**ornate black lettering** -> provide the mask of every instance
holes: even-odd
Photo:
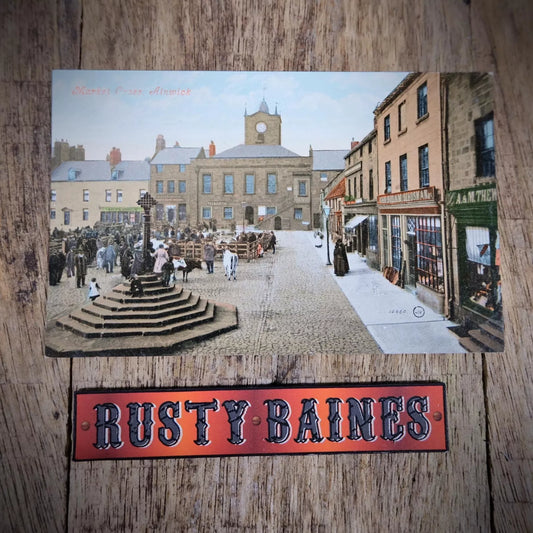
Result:
[[[429,408],[427,397],[414,396],[409,399],[407,403],[407,412],[412,419],[413,420],[407,423],[407,429],[409,434],[413,439],[421,441],[426,439],[430,432],[430,424],[426,417],[421,413],[428,412]],[[420,410],[416,409],[418,404],[420,406]],[[419,428],[417,431],[417,425]]]
[[[245,400],[233,401],[235,400],[228,400],[222,403],[227,412],[231,430],[231,437],[227,440],[232,444],[242,444],[244,440],[242,433],[242,428],[244,421],[244,414],[246,410],[251,404]]]
[[[208,410],[218,411],[219,407],[217,399],[213,399],[211,403],[205,402],[195,402],[185,401],[185,409],[189,412],[196,410],[197,412],[197,423],[196,421],[197,437],[194,443],[200,446],[204,446],[210,444],[207,433],[208,428],[207,413]]]
[[[181,437],[181,428],[175,419],[180,417],[180,403],[168,401],[160,405],[158,412],[159,419],[164,427],[159,428],[158,435],[160,442],[166,446],[175,446],[179,441]],[[171,410],[171,414],[169,414],[169,410]]]
[[[121,430],[118,423],[121,413],[119,407],[113,403],[96,404],[94,408],[96,411],[96,422],[97,436],[96,443],[93,445],[98,449],[106,449],[110,446],[115,449],[119,448],[124,444],[121,440]]]
[[[397,427],[397,431],[394,433],[395,425],[399,420],[399,411],[403,411],[403,397],[385,397],[379,399],[382,405],[382,412],[381,417],[383,422],[382,437],[385,440],[397,441],[402,439],[404,435],[404,427],[398,423]],[[395,405],[396,409],[391,408]]]
[[[302,409],[302,413],[299,419],[299,427],[298,434],[295,440],[298,443],[304,443],[308,440],[305,435],[309,431],[311,434],[311,442],[321,442],[323,439],[320,433],[320,429],[319,425],[320,421],[315,409],[316,399],[310,398],[312,399],[302,399],[303,408]]]
[[[329,404],[329,415],[328,417],[330,432],[328,439],[333,442],[340,442],[344,440],[341,434],[340,425],[342,418],[339,412],[339,404],[342,401],[338,398],[329,398],[325,401]]]
[[[266,440],[273,443],[281,444],[287,441],[290,435],[291,427],[287,419],[290,414],[290,407],[286,401],[279,399],[274,399],[272,400],[265,400],[264,404],[267,405],[268,411],[267,419],[268,425],[268,436]]]
[[[375,435],[373,433],[373,422],[375,418],[372,413],[372,405],[375,401],[371,398],[363,398],[359,401],[354,398],[348,398],[347,402],[349,406],[349,412],[348,417],[350,430],[349,433],[348,438],[352,440],[358,440],[362,437],[366,441],[372,441],[376,439]]]
[[[128,422],[129,429],[129,435],[131,444],[136,447],[146,447],[152,442],[152,431],[151,429],[154,423],[153,416],[153,412],[154,404],[148,402],[142,403],[143,413],[143,419],[142,423],[143,431],[143,438],[139,438],[139,427],[141,423],[139,419],[139,412],[141,405],[136,402],[131,402],[126,406],[129,408],[130,414]]]

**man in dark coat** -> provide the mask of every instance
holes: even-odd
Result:
[[[271,247],[273,251],[272,253],[275,254],[275,248],[277,240],[275,235],[273,231],[272,230],[270,240],[269,247]]]
[[[77,288],[81,288],[81,287],[85,286],[85,279],[87,272],[87,260],[85,255],[83,251],[79,249],[76,254],[74,259],[74,263],[76,276],[76,282]]]
[[[214,272],[214,261],[216,253],[216,250],[212,242],[207,242],[204,246],[204,260],[207,266],[207,273],[209,274]]]
[[[73,249],[69,249],[66,255],[66,263],[67,277],[71,277],[74,276],[74,251]]]
[[[171,277],[174,272],[174,266],[172,258],[169,258],[166,263],[163,264],[162,269],[162,282],[163,286],[168,287],[170,284]]]

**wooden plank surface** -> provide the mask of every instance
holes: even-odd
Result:
[[[7,531],[145,531],[212,530],[333,531],[524,531],[531,525],[532,477],[531,381],[533,277],[532,216],[531,68],[526,68],[531,43],[532,11],[526,0],[512,2],[443,0],[435,1],[254,2],[58,1],[4,3],[0,9],[2,43],[0,93],[2,140],[0,192],[0,325],[0,400],[2,411],[0,512]],[[332,353],[302,358],[268,354],[263,357],[142,358],[54,360],[43,357],[48,227],[51,68],[97,69],[370,70],[496,71],[497,164],[506,328],[506,352],[501,355],[416,355],[340,357]],[[450,451],[444,454],[405,454],[183,459],[77,463],[70,462],[69,415],[73,390],[85,387],[199,386],[280,383],[335,383],[433,379],[447,383]]]

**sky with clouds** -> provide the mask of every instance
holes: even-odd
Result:
[[[173,146],[177,140],[181,146],[207,148],[212,139],[215,143],[218,153],[244,142],[244,113],[255,113],[264,97],[272,114],[276,108],[282,119],[282,146],[301,155],[307,155],[310,145],[315,149],[349,149],[351,140],[361,140],[373,129],[373,109],[391,92],[407,73],[286,72],[116,71],[59,70],[53,72],[52,91],[52,142],[65,139],[72,145],[84,145],[87,160],[104,159],[113,147],[120,148],[123,160],[140,160],[154,155],[156,135],[163,134],[167,146]]]

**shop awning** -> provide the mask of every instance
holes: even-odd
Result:
[[[349,221],[345,226],[346,229],[352,229],[368,218],[368,215],[356,215],[356,216],[349,220]]]

